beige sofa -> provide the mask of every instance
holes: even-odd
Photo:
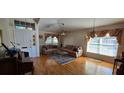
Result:
[[[51,54],[55,51],[58,50],[58,46],[56,45],[45,45],[41,46],[41,54]]]
[[[83,50],[81,46],[75,46],[71,45],[67,45],[63,48],[60,49],[63,51],[68,52],[68,54],[77,58],[78,57],[82,56],[83,52]]]

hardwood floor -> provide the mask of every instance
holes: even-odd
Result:
[[[84,57],[80,57],[78,58],[74,61],[70,63],[63,65],[58,64],[55,60],[51,59],[50,60],[50,56],[43,55],[42,57],[36,58],[33,59],[34,63],[34,74],[37,75],[110,75],[112,74],[112,70],[113,64],[98,60],[92,59],[93,58]]]

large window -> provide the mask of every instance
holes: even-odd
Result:
[[[57,37],[54,37],[51,36],[47,37],[45,44],[46,43],[48,45],[58,45],[58,41]]]
[[[95,53],[98,54],[110,56],[115,57],[117,55],[118,45],[116,37],[104,36],[106,37],[95,37],[89,40],[88,44],[87,45],[87,52]]]

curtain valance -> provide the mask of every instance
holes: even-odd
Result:
[[[57,34],[53,34],[45,33],[45,41],[50,35],[52,38],[55,37],[59,39],[59,35]]]
[[[113,29],[111,30],[98,31],[93,31],[88,33],[87,36],[88,41],[90,38],[94,38],[95,36],[99,37],[103,37],[107,35],[105,34],[109,34],[111,36],[115,36],[116,37],[119,44],[121,43],[121,37],[124,30],[124,29]]]

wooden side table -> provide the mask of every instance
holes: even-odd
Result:
[[[120,59],[118,58],[114,60],[113,70],[112,74],[114,75],[114,74],[117,69],[118,63],[124,63],[124,59]]]

